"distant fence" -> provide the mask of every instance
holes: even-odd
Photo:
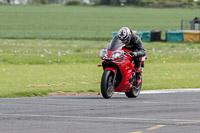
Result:
[[[181,30],[200,30],[200,18],[197,17],[192,20],[181,20]]]

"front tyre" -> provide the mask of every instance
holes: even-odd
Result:
[[[142,85],[142,81],[141,81],[139,86],[138,87],[137,89],[135,86],[132,87],[129,92],[125,92],[125,95],[129,98],[136,98],[140,93]]]
[[[102,96],[106,99],[111,98],[114,92],[113,80],[114,74],[112,71],[109,71],[105,70],[102,76],[101,81],[101,90]]]

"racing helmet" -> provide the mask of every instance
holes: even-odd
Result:
[[[128,45],[130,42],[132,35],[132,34],[131,30],[127,27],[122,27],[118,32],[117,36],[122,42],[123,43],[126,45]]]

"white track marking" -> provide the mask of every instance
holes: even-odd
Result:
[[[195,88],[193,89],[169,89],[157,90],[153,90],[141,91],[140,95],[141,94],[157,94],[172,93],[177,93],[192,92],[200,92],[200,88]]]
[[[97,117],[81,116],[69,116],[53,115],[39,115],[35,114],[37,115],[31,114],[8,114],[0,113],[0,116],[8,116],[23,117],[40,117],[55,118],[67,118],[80,119],[99,120],[103,119],[101,120],[130,120],[145,121],[155,121],[159,122],[157,121],[168,122],[198,122],[199,124],[200,120],[194,120],[178,119],[161,119],[145,118],[133,118],[117,117]]]
[[[155,90],[145,90],[140,92],[140,94],[158,94],[173,93],[183,93],[188,92],[186,93],[191,92],[200,92],[200,88],[193,88],[189,89],[169,89]],[[122,92],[115,92],[115,94],[125,94]]]

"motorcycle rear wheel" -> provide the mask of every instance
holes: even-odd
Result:
[[[114,92],[113,80],[114,74],[112,71],[109,71],[105,70],[102,76],[101,81],[101,90],[102,96],[106,99],[111,98]]]
[[[139,86],[138,87],[137,89],[135,86],[132,87],[129,92],[125,92],[125,95],[129,98],[136,98],[140,93],[142,85],[142,81],[141,81]]]

